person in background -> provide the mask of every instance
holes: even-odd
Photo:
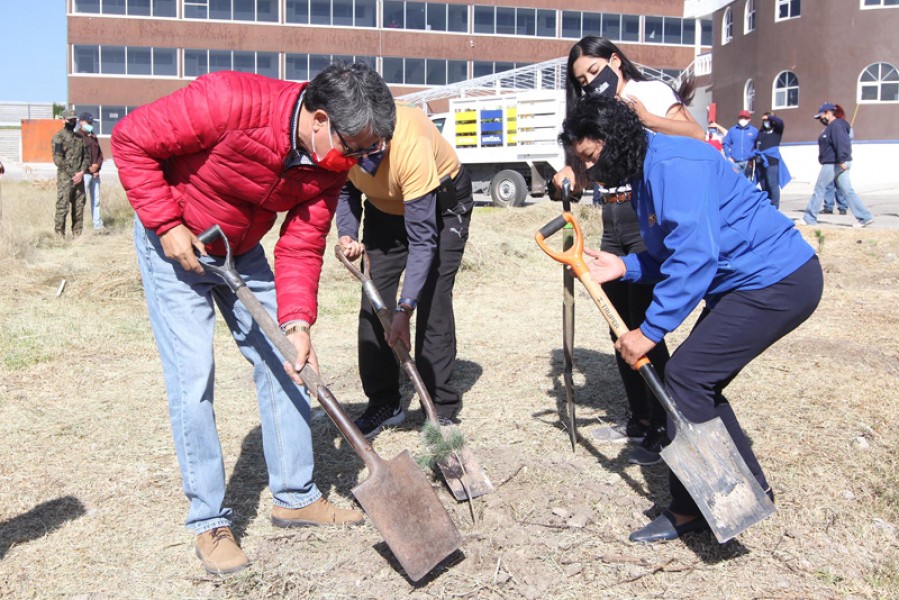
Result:
[[[826,127],[818,139],[819,152],[818,161],[822,165],[812,195],[802,217],[804,224],[817,225],[817,216],[821,209],[828,184],[833,183],[838,191],[842,191],[845,196],[848,206],[856,219],[855,228],[867,227],[874,221],[873,216],[864,205],[853,188],[850,175],[852,160],[852,149],[849,124],[845,119],[845,112],[839,104],[824,102],[814,117]]]
[[[379,75],[365,64],[347,64],[337,61],[307,83],[288,82],[247,73],[226,71],[200,76],[184,88],[129,113],[112,131],[112,149],[126,194],[136,213],[134,237],[151,324],[163,365],[172,431],[185,493],[190,503],[185,525],[196,537],[196,553],[209,573],[232,573],[250,564],[230,530],[232,510],[224,506],[225,472],[214,407],[215,370],[213,348],[216,304],[238,347],[253,367],[269,486],[273,502],[270,521],[277,527],[357,525],[364,520],[361,511],[338,508],[323,498],[313,479],[314,460],[310,422],[310,399],[297,373],[308,363],[318,371],[318,361],[311,342],[311,328],[317,319],[317,294],[327,235],[348,170],[366,153],[382,146],[393,133],[395,108],[391,92]],[[296,364],[288,364],[221,278],[203,268],[204,261],[222,265],[226,248],[220,239],[206,247],[196,236],[217,223],[232,247],[234,265],[246,285],[287,334],[297,353]],[[274,274],[260,242],[286,211],[274,249]]]
[[[823,207],[819,214],[834,214],[834,210],[835,204],[840,215],[846,215],[848,211],[848,205],[844,193],[836,188],[835,183],[833,182],[828,184],[824,194]]]
[[[414,355],[418,371],[434,403],[438,418],[445,422],[455,421],[462,406],[462,396],[453,383],[457,349],[453,294],[456,274],[460,268],[468,236],[473,202],[470,176],[453,149],[421,109],[398,102],[395,134],[382,153],[371,155],[352,168],[337,209],[338,240],[347,258],[354,259],[365,251],[371,259],[371,279],[389,307],[395,301],[401,277],[404,273],[401,293],[394,310],[391,331],[385,332],[367,297],[363,292],[358,329],[359,372],[369,405],[355,423],[366,437],[372,438],[386,426],[400,424],[406,418],[400,401],[399,364],[391,349],[399,340],[410,349],[410,319],[416,315]],[[361,244],[359,238],[360,220],[364,224]]]
[[[707,130],[706,142],[710,144],[724,156],[723,143],[724,136],[727,134],[727,129],[716,122],[713,121],[709,123]]]
[[[773,501],[774,495],[723,390],[746,365],[782,337],[803,323],[816,309],[823,291],[823,274],[816,254],[789,219],[772,206],[766,196],[705,143],[685,138],[645,132],[639,119],[622,103],[611,98],[585,98],[565,120],[559,140],[583,160],[591,178],[607,186],[630,182],[646,250],[621,256],[585,248],[590,272],[596,282],[656,280],[654,297],[642,323],[617,339],[616,348],[632,368],[671,332],[680,327],[702,300],[706,303],[691,332],[672,355],[666,370],[665,385],[677,408],[689,422],[702,423],[720,417],[752,474]],[[670,472],[671,505],[660,516],[628,536],[632,542],[647,543],[673,539],[708,527],[686,487]],[[668,422],[673,439],[678,437],[673,422]]]
[[[53,160],[57,170],[57,196],[54,231],[59,236],[65,238],[67,221],[71,213],[71,229],[73,237],[81,235],[83,228],[83,212],[85,200],[83,177],[89,166],[89,155],[82,137],[75,132],[77,116],[74,110],[67,109],[61,114],[65,126],[54,135],[51,141]]]
[[[762,128],[758,135],[754,153],[756,164],[755,178],[760,185],[761,189],[767,193],[773,205],[779,209],[781,189],[788,184],[791,179],[787,166],[784,162],[779,150],[784,130],[784,122],[771,111],[766,111],[762,117]]]
[[[86,198],[90,201],[93,230],[102,230],[104,226],[100,212],[100,171],[103,161],[103,153],[93,128],[94,118],[90,112],[82,112],[79,117],[79,132],[88,151],[89,157],[89,166],[83,177]]]
[[[704,132],[686,108],[693,96],[693,80],[686,79],[677,93],[665,82],[648,80],[615,44],[602,36],[586,36],[570,49],[567,67],[566,90],[567,110],[572,111],[581,98],[595,95],[616,96],[630,104],[647,129],[704,140]],[[628,401],[630,414],[628,422],[598,429],[592,435],[599,440],[618,443],[631,442],[640,444],[630,453],[629,460],[632,464],[650,465],[661,461],[660,450],[667,441],[665,412],[642,378],[627,365],[620,354],[616,352],[616,361]],[[599,186],[594,190],[594,200],[602,203],[603,230],[601,249],[619,255],[642,251],[644,247],[628,187],[610,189]],[[653,286],[640,283],[614,281],[603,284],[603,289],[630,329],[641,322],[653,296]],[[581,189],[590,184],[582,161],[574,154],[566,153],[568,166],[554,176],[553,182],[558,190],[566,178],[572,181],[572,190]],[[663,377],[669,349],[662,342],[652,352],[651,359]]]
[[[753,164],[752,159],[759,130],[750,124],[751,115],[748,110],[741,110],[738,115],[738,123],[729,129],[722,143],[725,156],[735,164],[747,178],[752,179]]]

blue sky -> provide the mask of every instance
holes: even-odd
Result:
[[[66,54],[66,0],[0,0],[0,83],[0,101],[65,103],[67,99]]]

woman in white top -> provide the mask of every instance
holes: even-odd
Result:
[[[670,85],[658,80],[648,80],[614,43],[600,36],[586,36],[571,48],[567,66],[567,109],[569,114],[582,96],[596,94],[617,96],[627,102],[638,115],[646,128],[660,133],[705,139],[704,131],[686,108],[692,98],[694,85],[692,79],[687,79],[676,92]],[[604,441],[641,443],[630,455],[630,463],[645,465],[661,462],[659,452],[666,441],[666,414],[639,374],[630,368],[616,351],[616,359],[630,408],[630,417],[627,423],[594,431],[594,437]],[[634,209],[630,202],[631,193],[629,187],[603,193],[603,229],[601,250],[621,256],[645,250]],[[653,285],[614,281],[601,285],[629,329],[638,328],[653,297]],[[567,166],[553,177],[553,182],[558,189],[566,178],[573,182],[572,189],[581,189],[589,183],[583,163],[575,155],[568,155]],[[669,354],[663,341],[648,354],[659,374],[663,375]]]

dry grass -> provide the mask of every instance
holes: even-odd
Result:
[[[53,190],[3,182],[3,227],[0,233],[0,427],[5,459],[0,465],[0,597],[157,598],[209,597],[292,598],[899,598],[899,398],[898,231],[822,229],[826,292],[820,308],[805,325],[750,364],[728,390],[778,496],[778,515],[722,546],[703,534],[659,546],[636,547],[625,536],[667,499],[664,468],[628,466],[623,448],[593,444],[588,433],[600,420],[621,416],[625,408],[606,330],[588,297],[579,292],[575,380],[582,441],[574,455],[555,412],[561,401],[560,268],[535,248],[533,233],[560,210],[556,204],[507,211],[478,207],[456,292],[460,342],[459,383],[466,392],[462,426],[472,449],[499,489],[475,502],[476,521],[435,482],[435,487],[465,537],[463,553],[420,586],[413,586],[396,570],[375,529],[286,531],[272,528],[251,373],[221,326],[217,334],[217,416],[229,476],[228,503],[236,510],[235,530],[255,564],[250,570],[226,579],[205,576],[192,553],[192,538],[179,527],[187,510],[170,436],[161,371],[148,325],[130,238],[127,204],[109,216],[112,232],[62,243],[52,238]],[[323,274],[321,318],[313,333],[327,383],[352,413],[363,406],[355,359],[355,320],[360,289],[330,254]],[[313,411],[318,486],[337,503],[351,503],[351,487],[366,477],[359,460],[319,409]],[[379,436],[375,447],[387,459],[405,448],[418,452],[421,418],[414,401],[408,422]],[[597,210],[578,208],[591,241],[597,239],[600,225]],[[808,240],[817,247],[821,240],[807,229]],[[113,207],[117,191],[103,190]],[[66,291],[55,296],[63,277]]]

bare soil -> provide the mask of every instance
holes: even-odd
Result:
[[[826,275],[825,297],[813,318],[750,364],[730,386],[729,395],[777,494],[778,514],[722,546],[708,533],[652,546],[632,545],[626,537],[667,505],[666,467],[628,465],[626,447],[594,443],[589,431],[605,422],[623,418],[626,407],[607,329],[586,293],[578,290],[575,362],[580,443],[574,453],[557,412],[565,402],[561,376],[561,268],[535,247],[533,233],[560,211],[548,203],[507,211],[477,207],[465,261],[456,286],[459,345],[458,383],[465,392],[461,428],[497,490],[474,501],[475,521],[437,479],[432,484],[464,536],[463,550],[415,586],[404,576],[375,528],[281,530],[269,524],[270,503],[251,373],[221,323],[217,333],[217,415],[228,475],[227,504],[235,509],[234,530],[254,565],[231,577],[207,576],[193,553],[193,538],[181,525],[187,509],[170,434],[162,375],[148,323],[127,220],[113,221],[112,232],[61,243],[39,232],[30,237],[30,251],[0,259],[0,448],[0,597],[109,598],[726,598],[899,598],[899,311],[899,231],[803,228],[803,234],[820,252]],[[312,332],[326,383],[353,415],[365,406],[356,366],[355,320],[361,291],[350,275],[329,252],[322,279],[320,320]],[[366,478],[364,467],[319,407],[313,413],[318,486],[337,504],[351,505],[353,486]],[[404,449],[420,453],[421,411],[407,384],[408,420],[376,438],[376,450],[389,459]],[[598,210],[577,208],[590,242],[599,240]],[[696,314],[670,340],[673,347],[685,336]],[[48,231],[53,208],[45,209]]]

